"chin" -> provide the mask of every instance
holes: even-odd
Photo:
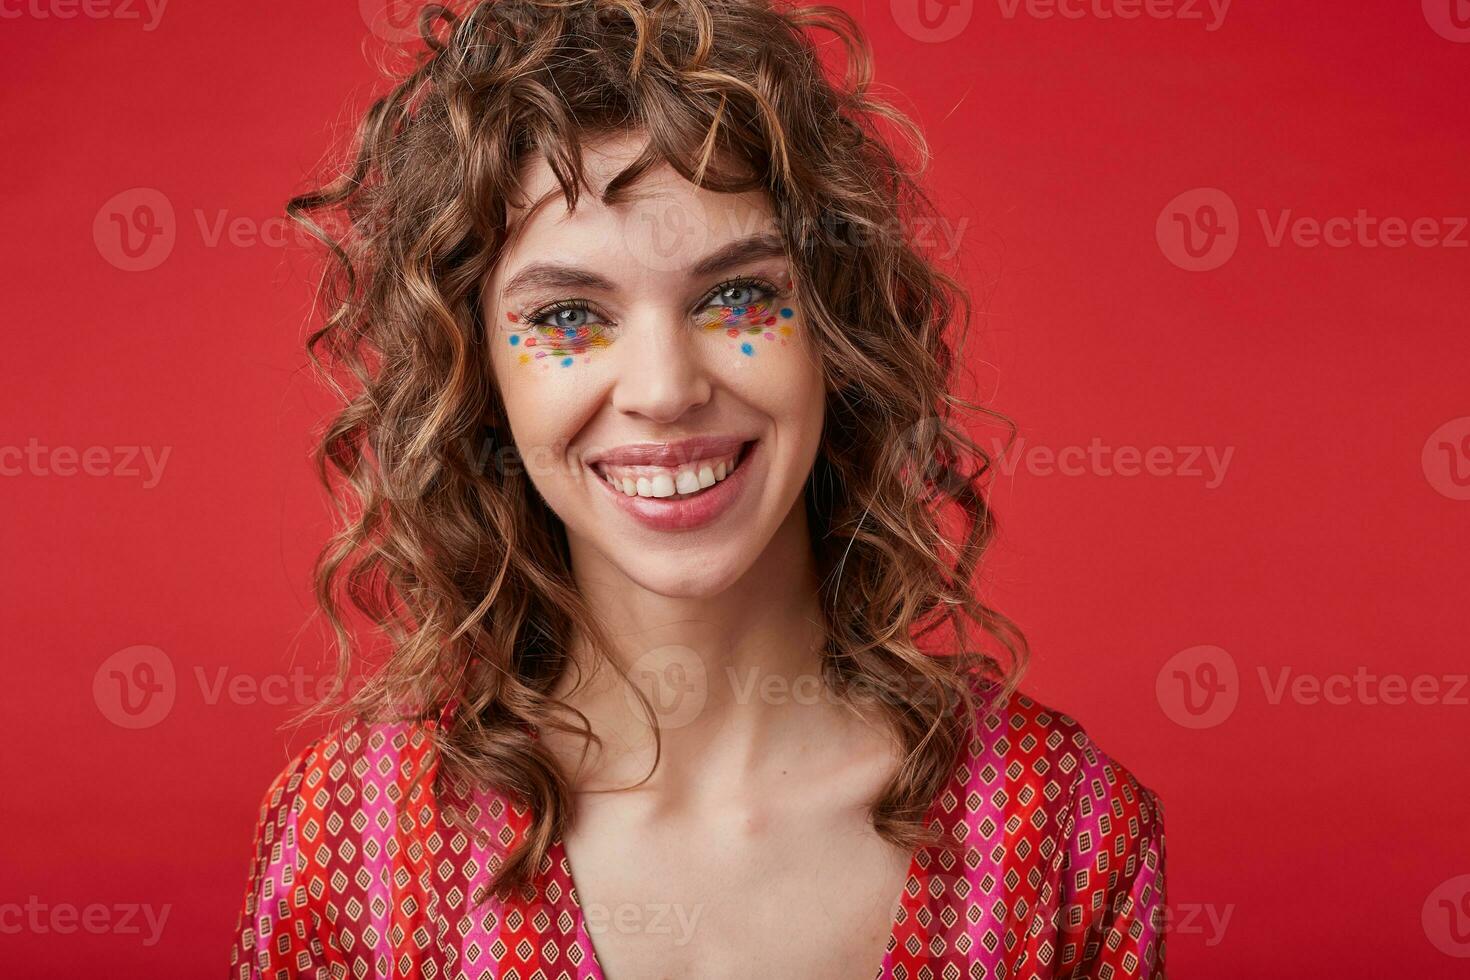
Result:
[[[717,597],[730,588],[744,572],[747,564],[724,557],[712,557],[708,553],[697,550],[690,554],[663,558],[656,555],[646,556],[632,563],[614,562],[627,578],[649,592],[669,598],[698,599]]]

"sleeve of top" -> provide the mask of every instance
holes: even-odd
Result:
[[[1156,795],[1137,781],[1131,773],[1094,747],[1085,757],[1072,793],[1072,824],[1062,882],[1062,905],[1059,929],[1061,961],[1058,976],[1104,980],[1164,977],[1165,941],[1165,847],[1162,806]]]
[[[312,869],[311,859],[299,846],[299,829],[307,807],[310,776],[321,771],[312,767],[318,749],[314,744],[295,757],[272,782],[264,797],[257,823],[247,888],[237,922],[235,943],[231,957],[230,977],[240,980],[288,980],[330,977],[334,951],[326,941],[327,926],[312,895],[320,896],[321,879]]]

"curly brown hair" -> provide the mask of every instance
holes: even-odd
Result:
[[[587,725],[558,721],[553,687],[571,662],[572,637],[609,651],[598,617],[574,588],[563,527],[505,451],[502,407],[489,367],[480,291],[514,229],[509,217],[524,164],[544,158],[571,207],[585,188],[581,148],[608,134],[636,131],[647,147],[603,192],[608,202],[661,162],[695,185],[717,191],[765,190],[780,226],[804,315],[827,382],[823,440],[804,493],[828,634],[821,673],[829,691],[850,703],[869,694],[903,748],[903,765],[869,809],[876,832],[900,847],[934,842],[923,818],[968,740],[979,689],[1010,694],[1028,657],[1020,629],[976,597],[978,564],[997,527],[984,490],[994,458],[956,424],[960,412],[1016,430],[1006,417],[953,394],[952,377],[971,315],[968,293],[900,230],[934,210],[916,182],[930,155],[921,133],[904,114],[873,95],[871,53],[859,25],[842,9],[751,0],[485,0],[457,13],[437,3],[423,8],[410,64],[361,119],[343,173],[288,201],[287,212],[330,248],[320,294],[325,322],[308,337],[309,358],[344,402],[320,439],[315,462],[341,525],[316,561],[316,597],[334,633],[340,691],[356,675],[355,690],[329,707],[356,717],[422,720],[435,732],[438,788],[461,818],[466,787],[495,786],[532,812],[526,844],[497,862],[489,892],[524,887],[573,816],[571,786],[537,732],[546,725],[600,742]],[[356,609],[388,643],[381,661],[364,665],[346,619]],[[847,52],[840,80],[824,69],[812,31],[830,31]],[[882,132],[886,125],[916,152],[906,168]]]

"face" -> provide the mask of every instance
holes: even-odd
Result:
[[[734,583],[770,548],[808,549],[802,491],[818,450],[825,396],[819,362],[804,329],[769,199],[764,193],[723,194],[696,188],[666,166],[643,175],[628,201],[609,207],[587,194],[570,214],[547,166],[539,160],[522,176],[526,202],[552,197],[529,213],[483,290],[492,369],[520,458],[536,488],[565,525],[579,576],[592,564],[606,565],[646,589],[667,596],[714,596]],[[597,189],[637,155],[643,143],[633,135],[598,144],[586,152],[589,181]]]

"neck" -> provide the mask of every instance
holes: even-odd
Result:
[[[628,676],[628,682],[584,644],[573,650],[579,671],[566,671],[554,694],[583,713],[604,746],[589,745],[586,762],[581,762],[581,738],[556,735],[549,744],[570,756],[566,770],[579,790],[608,789],[641,781],[653,765],[656,747],[649,718],[656,719],[662,733],[657,766],[644,788],[680,794],[729,793],[731,780],[755,779],[797,747],[808,746],[831,730],[842,709],[823,696],[819,667],[827,629],[819,604],[817,575],[803,508],[798,505],[751,568],[720,595],[672,598],[645,590],[600,556],[572,546],[574,573],[583,595],[602,621],[614,647],[609,653]],[[649,699],[652,714],[639,702],[635,688]]]

